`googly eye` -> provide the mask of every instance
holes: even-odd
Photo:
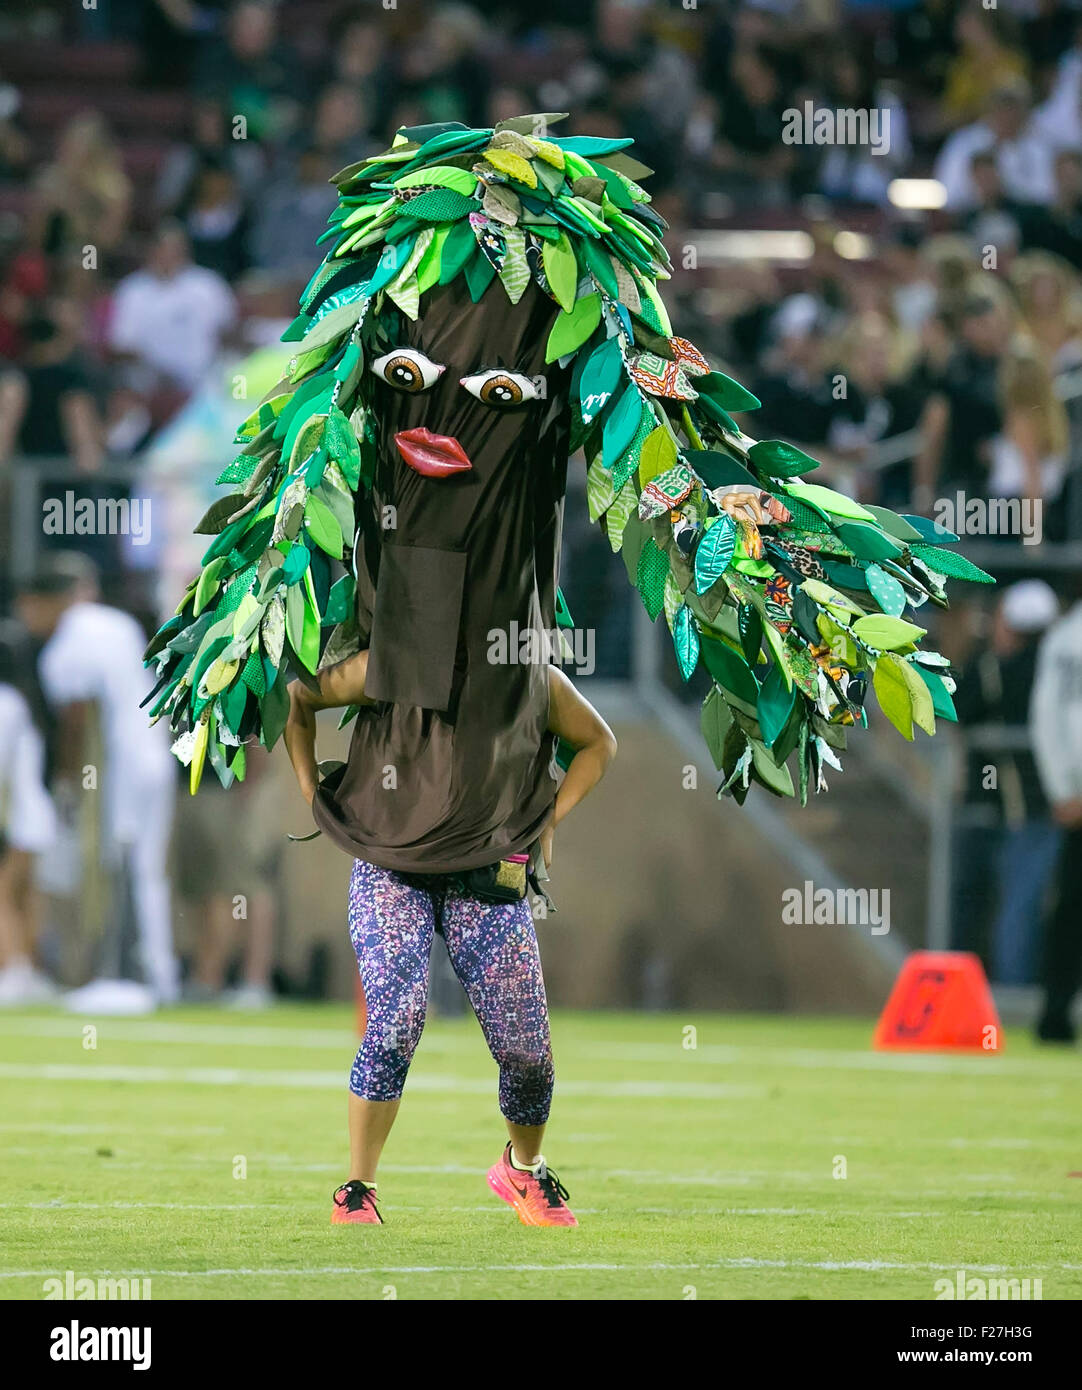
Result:
[[[431,387],[445,370],[444,366],[434,363],[419,350],[408,348],[399,348],[385,354],[373,361],[370,368],[372,373],[396,389],[411,393],[421,392]]]
[[[461,384],[468,392],[487,405],[499,408],[511,408],[541,398],[535,381],[521,374],[494,369],[461,378]]]

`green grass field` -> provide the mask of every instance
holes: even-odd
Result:
[[[502,1149],[494,1070],[473,1019],[428,1023],[380,1176],[386,1226],[330,1228],[330,1192],[345,1175],[345,1080],[355,1044],[348,1009],[293,1006],[255,1017],[186,1008],[147,1020],[101,1021],[93,1050],[84,1045],[85,1020],[49,1011],[0,1016],[0,1297],[41,1299],[46,1277],[150,1276],[154,1299],[249,1298],[933,1299],[935,1279],[991,1272],[1042,1279],[1045,1300],[1082,1296],[1082,1053],[1039,1051],[1016,1031],[1002,1056],[874,1054],[869,1050],[870,1022],[719,1015],[555,1014],[558,1084],[546,1153],[570,1191],[580,1230],[527,1229],[488,1190],[483,1174]],[[696,1029],[695,1049],[683,1046],[687,1026]]]

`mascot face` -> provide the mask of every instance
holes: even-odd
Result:
[[[544,344],[558,308],[535,287],[515,306],[493,293],[473,303],[462,280],[426,295],[417,321],[398,314],[384,315],[370,353],[366,390],[378,426],[379,452],[375,481],[376,491],[399,510],[399,525],[422,528],[424,543],[458,545],[463,538],[461,526],[482,507],[501,505],[502,482],[525,470],[552,473],[564,434],[557,426],[566,413],[568,372],[544,361]],[[417,545],[423,537],[415,534],[401,538]]]

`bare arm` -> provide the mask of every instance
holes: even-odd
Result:
[[[919,424],[921,439],[920,451],[915,461],[913,480],[913,503],[919,512],[930,509],[940,474],[943,453],[950,417],[950,407],[946,396],[938,394],[929,398]]]
[[[553,828],[597,785],[616,753],[617,743],[612,731],[598,713],[558,668],[552,665],[549,670],[550,710],[548,729],[575,747],[576,751],[556,796],[552,818],[541,837],[546,863],[550,862]]]
[[[365,650],[320,673],[318,694],[298,681],[289,685],[290,709],[284,732],[284,742],[302,794],[310,806],[318,786],[318,768],[315,749],[316,739],[316,712],[321,709],[344,708],[352,704],[369,705],[376,703],[366,697],[364,688],[369,653]]]

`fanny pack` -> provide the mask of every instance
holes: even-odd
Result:
[[[496,863],[465,871],[453,876],[461,885],[464,891],[484,901],[503,902],[515,902],[525,898],[528,887],[544,901],[548,912],[556,913],[557,909],[546,889],[549,879],[539,841],[535,841],[529,852],[507,856]]]
[[[463,890],[471,895],[487,901],[504,902],[519,901],[525,897],[528,885],[529,854],[519,853],[504,858],[496,863],[464,871],[454,876],[461,881]]]

